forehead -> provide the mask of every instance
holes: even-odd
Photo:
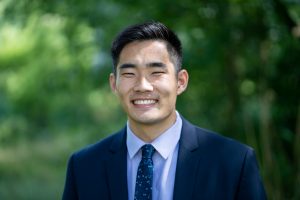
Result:
[[[137,64],[139,63],[156,61],[165,62],[169,62],[169,54],[167,50],[166,44],[164,41],[156,40],[146,40],[144,41],[135,41],[128,44],[121,51],[118,64],[120,64],[128,62],[132,63],[132,62]]]

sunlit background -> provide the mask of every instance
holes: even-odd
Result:
[[[110,58],[110,45],[116,33],[127,25],[150,20],[161,21],[177,32],[183,43],[184,53],[184,67],[190,71],[190,82],[187,92],[178,99],[178,109],[186,118],[202,127],[210,129],[248,144],[255,149],[269,199],[300,199],[300,66],[300,0],[181,0],[169,1],[165,0],[147,1],[117,0],[48,0],[0,0],[0,200],[47,200],[60,199],[63,190],[67,160],[71,153],[120,129],[126,123],[126,117],[122,111],[115,96],[109,91],[108,78],[112,66]]]

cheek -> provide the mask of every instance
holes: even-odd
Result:
[[[127,90],[126,88],[127,88],[129,84],[128,81],[123,80],[125,79],[120,78],[118,80],[117,78],[116,84],[116,88],[119,93],[121,93]]]
[[[165,82],[167,83],[160,84],[156,87],[158,91],[160,94],[161,95],[171,99],[174,98],[176,98],[177,94],[177,85],[174,84],[169,82]]]
[[[118,96],[121,100],[124,99],[129,96],[129,95],[131,88],[129,85],[121,82],[119,82],[116,86],[116,92]]]

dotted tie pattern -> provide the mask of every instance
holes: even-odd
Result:
[[[137,173],[135,191],[135,195],[134,200],[152,200],[152,189],[153,169],[153,164],[152,157],[155,151],[154,147],[150,144],[146,144],[141,148],[142,150],[142,158],[139,164],[138,170]]]

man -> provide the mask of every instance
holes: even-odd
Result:
[[[117,36],[112,46],[112,55],[114,71],[110,76],[110,83],[112,91],[117,95],[128,118],[126,127],[113,135],[72,155],[69,161],[63,200],[81,199],[86,200],[104,200],[145,199],[163,200],[232,199],[253,199],[257,200],[266,199],[264,190],[258,169],[253,149],[230,139],[192,125],[176,112],[176,96],[184,92],[188,84],[188,72],[181,68],[182,60],[181,44],[177,36],[162,23],[151,22],[128,27]]]

